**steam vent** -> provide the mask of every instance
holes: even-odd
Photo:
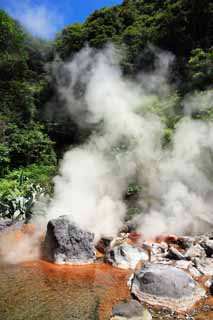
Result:
[[[47,230],[43,248],[44,258],[49,261],[53,262],[57,264],[72,264],[77,265],[93,263],[95,259],[94,234],[86,231],[81,230],[75,223],[71,222],[67,216],[62,216],[60,217],[49,221],[47,226]]]
[[[163,306],[178,312],[185,311],[189,309],[199,300],[205,295],[205,291],[185,272],[172,266],[160,264],[145,264],[142,268],[136,271],[133,276],[130,280],[131,290],[134,295],[142,302],[158,306]]]

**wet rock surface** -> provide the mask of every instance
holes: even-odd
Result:
[[[136,300],[132,300],[130,301],[122,302],[113,307],[111,320],[123,320],[127,319],[138,320],[150,320],[153,318],[152,317],[148,310],[140,303]]]
[[[134,269],[139,262],[142,261],[147,261],[148,259],[148,255],[145,250],[133,246],[125,243],[123,244],[115,247],[109,250],[106,255],[106,261],[116,267],[122,268],[125,269]]]
[[[47,226],[47,230],[43,246],[43,255],[46,260],[53,262],[57,264],[86,264],[94,262],[95,258],[94,234],[88,232],[81,229],[73,222],[71,222],[67,216],[63,216],[49,221]]]
[[[132,277],[129,282],[132,294],[133,294],[141,301],[153,305],[166,307],[176,311],[181,311],[189,309],[191,307],[199,300],[205,295],[205,290],[200,287],[187,273],[175,267],[169,265],[157,264],[149,264],[144,265],[141,269],[137,270]]]

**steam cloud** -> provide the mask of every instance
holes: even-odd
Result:
[[[38,36],[44,39],[49,39],[54,37],[56,33],[63,23],[63,16],[58,9],[51,2],[47,1],[39,1],[25,0],[19,1],[13,0],[5,1],[6,8],[9,13],[16,19],[20,21],[23,26],[30,32],[34,35]]]
[[[63,72],[65,80],[59,76],[58,81],[59,91],[65,103],[67,110],[82,128],[93,124],[96,128],[87,142],[81,146],[68,150],[60,164],[59,174],[54,179],[55,187],[54,196],[48,208],[48,219],[57,217],[63,214],[67,214],[82,227],[94,232],[97,239],[102,235],[115,235],[125,219],[127,208],[123,199],[129,183],[136,181],[143,187],[138,202],[141,213],[135,217],[139,229],[145,237],[150,237],[165,233],[188,234],[206,231],[212,222],[213,194],[213,124],[209,122],[198,121],[191,118],[192,112],[207,109],[212,101],[213,92],[209,90],[201,94],[197,93],[186,97],[183,103],[183,109],[186,115],[177,125],[170,146],[165,148],[163,143],[165,124],[162,113],[174,114],[174,102],[171,97],[175,89],[169,85],[168,77],[173,59],[171,54],[158,51],[156,57],[156,70],[151,73],[141,73],[135,81],[123,77],[119,66],[120,54],[114,47],[109,46],[104,50],[98,52],[87,47],[77,54],[73,60],[63,65]]]
[[[26,232],[22,230],[14,228],[10,228],[2,233],[0,237],[0,252],[2,257],[4,261],[11,264],[15,264],[31,260],[37,260],[40,256],[40,246],[43,234],[43,232],[37,228],[31,232]]]

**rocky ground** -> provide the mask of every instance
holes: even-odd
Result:
[[[48,223],[47,230],[42,246],[42,253],[44,258],[52,262],[59,264],[82,264],[93,263],[97,260],[103,260],[114,267],[132,270],[132,275],[128,282],[129,289],[132,295],[132,300],[126,301],[114,306],[111,319],[118,320],[126,319],[139,320],[164,319],[172,319],[184,317],[186,319],[194,319],[197,310],[211,310],[211,305],[207,302],[209,298],[213,293],[213,234],[205,235],[194,237],[161,236],[152,241],[144,241],[140,235],[130,228],[124,228],[115,239],[109,238],[102,238],[96,246],[94,242],[94,235],[88,231],[82,230],[74,223],[69,220],[65,215],[59,218],[52,220]],[[0,231],[1,233],[8,229],[23,228],[23,224],[13,224],[8,220],[0,220]]]

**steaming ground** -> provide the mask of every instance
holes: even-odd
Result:
[[[48,208],[48,219],[55,218],[63,214],[67,214],[82,227],[95,232],[97,240],[101,235],[115,235],[125,219],[127,209],[124,197],[128,184],[136,181],[142,188],[141,196],[138,201],[138,205],[141,209],[141,213],[134,218],[137,222],[139,230],[143,233],[144,237],[151,237],[164,233],[189,234],[200,233],[208,230],[212,223],[213,193],[213,123],[192,120],[191,115],[194,111],[207,109],[213,101],[213,92],[209,90],[201,94],[197,93],[187,96],[182,104],[186,116],[178,123],[169,147],[164,147],[165,122],[161,114],[174,115],[173,101],[170,96],[175,94],[175,89],[168,84],[169,71],[174,58],[168,53],[158,52],[156,56],[156,70],[150,74],[142,73],[135,81],[124,78],[119,67],[120,54],[113,46],[108,46],[105,50],[97,52],[89,48],[84,49],[70,62],[63,66],[63,75],[58,78],[58,89],[68,111],[81,127],[93,126],[97,128],[86,143],[65,153],[64,157],[60,164],[59,173],[54,180],[55,187],[54,196]],[[159,112],[153,112],[157,107]]]

